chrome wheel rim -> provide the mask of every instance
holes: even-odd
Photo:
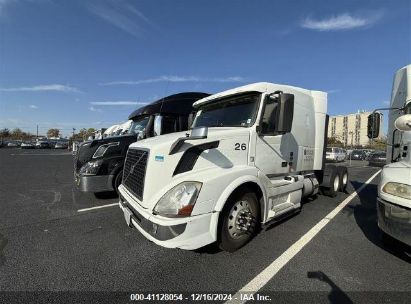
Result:
[[[333,187],[334,191],[337,192],[339,188],[339,179],[338,175],[337,175],[334,180]]]
[[[254,226],[255,218],[251,211],[249,203],[244,200],[242,200],[235,203],[231,209],[228,218],[228,223],[227,228],[230,236],[234,239],[239,239],[245,235],[250,234]]]
[[[346,173],[344,173],[342,181],[344,186],[347,184],[348,178],[348,174]]]

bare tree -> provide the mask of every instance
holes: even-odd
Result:
[[[4,128],[0,130],[0,138],[6,138],[10,137],[10,130],[8,128]]]
[[[49,129],[47,132],[47,137],[59,137],[60,133],[60,130],[55,128],[51,128],[53,129]]]
[[[21,129],[20,128],[17,128],[13,129],[11,133],[11,137],[14,139],[22,139],[24,134],[23,133]]]

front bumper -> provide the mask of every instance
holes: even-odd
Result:
[[[141,207],[136,199],[132,197],[122,184],[119,188],[120,194],[119,206],[122,210],[130,227],[135,227],[148,239],[158,245],[169,248],[179,248],[189,250],[193,250],[207,245],[216,241],[216,230],[219,213],[217,212],[203,214],[190,217],[183,217],[169,218],[152,214],[152,212]],[[129,220],[126,218],[130,216]]]
[[[114,175],[86,176],[75,174],[74,178],[75,184],[77,187],[79,191],[84,192],[94,192],[93,193],[109,191],[114,191],[113,183]]]
[[[406,208],[398,205],[393,204],[380,198],[377,198],[378,227],[383,231],[394,238],[410,246],[411,246],[411,209]]]

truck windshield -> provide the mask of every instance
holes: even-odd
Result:
[[[245,94],[224,98],[203,106],[198,111],[196,117],[193,123],[192,127],[249,127],[254,123],[261,95],[260,93],[253,93],[249,94]]]
[[[134,134],[136,135],[142,132],[143,132],[146,127],[149,120],[149,116],[145,116],[133,121],[127,134]]]

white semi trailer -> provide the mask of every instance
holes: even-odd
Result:
[[[382,169],[381,178],[378,187],[377,209],[378,217],[378,225],[382,231],[383,241],[390,244],[395,239],[411,246],[411,65],[407,65],[396,72],[394,78],[389,111],[387,148],[387,165]],[[375,112],[369,116],[368,129],[369,137],[374,138],[378,137],[380,113]]]
[[[346,189],[348,178],[347,168],[340,166],[325,166],[325,154],[328,119],[326,93],[270,83],[255,83],[226,91],[201,99],[194,104],[196,112],[190,135],[184,132],[165,135],[140,141],[131,145],[127,155],[122,184],[119,188],[120,196],[119,204],[130,227],[136,227],[145,237],[162,246],[171,248],[194,249],[216,242],[224,251],[234,251],[242,246],[252,238],[261,226],[277,218],[300,211],[303,197],[315,196],[321,187],[323,193],[332,196]]]

